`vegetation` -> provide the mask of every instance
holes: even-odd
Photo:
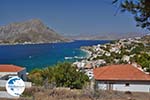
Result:
[[[134,16],[135,19],[137,23],[137,26],[148,29],[149,31],[150,29],[150,0],[113,0],[113,4],[118,3],[120,3],[119,6],[120,4],[119,8],[121,8],[121,12],[125,12],[126,11],[131,12]]]
[[[79,71],[77,71],[77,70],[73,65],[72,67],[71,63],[65,62],[63,63],[58,63],[57,65],[48,67],[49,68],[40,69],[36,69],[30,72],[28,77],[30,81],[31,81],[36,84],[35,85],[48,87],[55,87],[53,86],[60,87],[66,87],[80,89],[89,81],[88,76],[83,73]]]
[[[121,47],[119,53],[113,52],[111,52],[109,51],[111,47],[110,46],[106,44],[107,47],[106,48],[102,47],[99,47],[105,51],[110,53],[110,56],[104,55],[106,54],[99,55],[93,58],[92,60],[104,59],[102,60],[106,61],[106,63],[107,65],[112,64],[124,64],[129,63],[125,60],[123,60],[125,56],[129,56],[129,61],[132,62],[136,62],[142,66],[144,70],[150,72],[150,46],[148,45],[143,44],[145,43],[139,42],[132,42],[129,44],[123,44],[125,45]],[[96,54],[98,52],[96,51],[92,51]],[[128,42],[127,40],[123,42]],[[114,43],[114,44],[118,42],[117,41],[115,42]],[[93,50],[95,49],[90,48]]]
[[[25,90],[24,94],[21,98],[17,99],[14,100],[149,100],[150,95],[148,94],[150,93],[141,93],[135,92],[137,93],[133,92],[132,93],[130,92],[125,92],[113,91],[109,91],[101,90],[93,91],[90,89],[85,89],[79,90],[73,89],[75,90],[61,89],[48,89],[36,87],[32,88],[30,88]],[[9,99],[5,99],[3,100],[7,100]]]
[[[136,62],[142,66],[145,70],[145,71],[150,72],[150,55],[146,54],[148,53],[142,53],[144,54],[137,55],[133,58],[135,61]]]
[[[131,54],[140,54],[141,50],[142,52],[143,50],[144,49],[139,46],[136,47],[132,49]]]

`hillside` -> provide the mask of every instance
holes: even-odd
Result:
[[[68,36],[68,38],[76,40],[117,40],[122,38],[126,38],[141,37],[145,35],[146,34],[138,33],[108,33],[106,34],[83,34],[71,36]]]
[[[83,90],[71,89],[72,90],[65,88],[56,88],[52,89],[48,88],[35,87],[31,87],[33,88],[26,89],[23,94],[19,99],[14,99],[17,100],[149,100],[150,96],[149,93],[143,93],[127,92],[111,91],[106,91],[102,90],[96,91],[95,92],[90,89],[81,89]],[[0,99],[3,100],[9,100],[7,99]],[[8,99],[11,100],[15,100],[13,99]]]
[[[10,25],[2,26],[0,28],[0,43],[6,43],[10,44],[21,43],[43,43],[60,42],[65,42],[69,40],[60,35],[56,33],[56,32],[45,25],[38,19],[32,19],[34,20],[29,20],[24,22],[14,23],[8,24]]]
[[[150,43],[150,35],[149,34],[144,36],[143,35],[142,40],[143,42],[149,45]]]

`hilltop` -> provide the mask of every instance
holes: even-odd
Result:
[[[141,37],[145,35],[144,33],[138,33],[134,32],[136,33],[109,33],[101,34],[103,33],[95,34],[90,33],[92,34],[89,33],[85,34],[81,34],[77,35],[67,36],[68,38],[76,40],[116,40],[124,38],[128,38]]]
[[[3,44],[8,44],[25,43],[46,43],[61,42],[65,42],[70,40],[66,38],[57,33],[52,29],[51,29],[44,24],[43,22],[38,19],[31,19],[33,20],[23,21],[25,22],[12,23],[8,25],[2,26],[0,28],[0,43]]]

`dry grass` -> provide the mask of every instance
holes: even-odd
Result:
[[[51,89],[37,88],[33,87],[35,88],[28,89],[25,91],[24,96],[17,100],[150,100],[150,93],[134,93],[136,92],[132,93],[128,92],[124,93],[126,92],[109,91],[97,91],[93,92],[93,91],[89,89],[77,90],[61,89]],[[9,99],[0,99],[1,100],[11,100]]]

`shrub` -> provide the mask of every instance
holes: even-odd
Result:
[[[53,83],[57,84],[56,85],[56,87],[66,87],[80,89],[84,86],[85,83],[89,81],[88,76],[81,72],[77,71],[77,70],[74,66],[73,67],[71,63],[65,62],[63,63],[59,63],[56,65],[52,67],[51,65],[50,67],[43,69],[34,70],[29,73],[29,79],[34,83],[36,84],[34,85],[43,85],[49,87],[47,86]]]

